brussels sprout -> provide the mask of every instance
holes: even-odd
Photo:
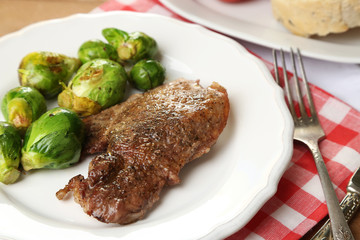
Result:
[[[19,67],[19,76],[20,82],[22,86],[28,86],[36,88],[38,90],[48,99],[52,98],[62,91],[62,87],[60,82],[67,84],[70,79],[76,70],[80,67],[81,63],[80,59],[68,57],[64,55],[56,53],[43,51],[41,52],[34,52],[27,55],[23,58]]]
[[[128,33],[124,31],[114,28],[107,28],[103,29],[102,33],[108,42],[116,48],[120,61],[128,62],[132,63],[140,60],[146,58],[152,58],[156,54],[157,48],[157,44],[155,40],[149,36],[144,33],[140,32],[136,32]]]
[[[130,72],[130,77],[129,79],[132,84],[133,85],[138,89],[143,90],[147,90],[151,89],[160,85],[164,82],[165,78],[165,69],[161,64],[161,63],[155,60],[140,60],[140,61],[136,63],[133,67]]]
[[[129,34],[125,31],[119,29],[113,28],[107,28],[102,30],[102,34],[109,43],[117,49],[118,47],[119,46],[124,45],[129,38]]]
[[[73,111],[63,108],[57,107],[45,113],[29,127],[25,135],[24,144],[21,150],[22,154],[21,161],[24,170],[38,169],[42,168],[59,169],[69,167],[70,165],[79,161],[84,135],[84,126],[82,121]]]
[[[47,108],[45,99],[41,93],[35,89],[30,87],[24,87],[20,86],[10,90],[4,97],[2,101],[1,109],[4,116],[6,120],[15,126],[21,133],[25,133],[26,129],[30,126],[30,124],[41,116],[45,112]]]
[[[18,179],[20,175],[20,171],[18,169],[20,160],[21,152],[21,142],[22,140],[19,133],[18,133],[17,129],[10,124],[5,122],[0,122],[0,182],[5,184],[9,184],[13,183]]]
[[[110,59],[114,61],[118,61],[118,57],[116,49],[111,45],[103,42],[99,40],[91,40],[84,42],[80,47],[78,51],[78,56],[82,63],[85,63],[93,59],[101,58],[106,59]]]
[[[127,73],[121,65],[113,61],[106,59],[95,59],[86,63],[79,69],[77,73],[64,90],[58,97],[58,102],[59,106],[68,108],[78,113],[78,115],[82,117],[91,115],[99,112],[103,109],[107,108],[120,102],[123,98],[125,93],[127,78]]]

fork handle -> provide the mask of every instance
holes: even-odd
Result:
[[[314,158],[322,187],[327,205],[329,216],[331,223],[331,228],[333,235],[334,240],[349,240],[354,238],[348,225],[346,221],[343,213],[339,205],[338,199],[336,195],[331,181],[329,175],[318,146],[318,141],[313,140],[308,142],[308,145],[311,151]]]
[[[354,192],[347,192],[346,196],[343,199],[340,204],[340,206],[344,214],[346,221],[349,222],[353,217],[357,211],[357,210],[360,206],[360,195]],[[333,240],[333,237],[331,233],[331,227],[330,220],[327,220],[326,222],[311,239],[312,240],[322,240],[324,239],[329,240]]]

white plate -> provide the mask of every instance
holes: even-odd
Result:
[[[43,170],[30,172],[18,182],[10,186],[0,185],[0,238],[27,239],[96,239],[103,235],[111,239],[213,239],[227,236],[246,224],[263,204],[275,193],[278,182],[288,164],[292,151],[292,122],[283,99],[282,91],[275,84],[265,65],[232,40],[198,26],[161,16],[126,12],[112,12],[101,14],[75,15],[67,18],[48,21],[33,25],[0,39],[0,62],[1,84],[0,97],[3,97],[6,91],[18,85],[17,70],[20,59],[31,51],[45,50],[59,52],[75,57],[78,48],[86,39],[101,38],[101,30],[106,27],[116,27],[130,32],[139,30],[147,33],[157,40],[161,54],[161,60],[167,69],[169,80],[181,77],[192,79],[200,79],[201,85],[208,86],[213,81],[217,81],[228,89],[231,103],[231,112],[227,126],[217,143],[209,153],[185,167],[181,173],[182,181],[179,185],[167,188],[162,194],[160,202],[143,220],[124,226],[102,223],[86,215],[72,199],[61,201],[56,199],[55,192],[66,184],[70,178],[80,173],[87,175],[87,168],[90,158],[70,168],[63,170]]]
[[[319,59],[338,62],[351,63],[360,63],[360,28],[353,29],[345,33],[339,34],[334,34],[324,37],[306,38],[294,35],[287,30],[273,17],[270,0],[248,0],[238,3],[225,3],[218,0],[159,0],[167,7],[177,13],[190,20],[231,36],[272,48],[281,48],[288,49],[291,47],[300,48],[303,55]]]

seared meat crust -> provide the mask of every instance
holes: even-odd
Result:
[[[143,218],[146,212],[159,198],[159,194],[164,186],[176,184],[180,182],[178,175],[180,170],[185,164],[209,151],[211,147],[216,141],[226,125],[230,107],[228,97],[225,89],[216,83],[205,89],[200,86],[198,81],[180,79],[141,94],[135,94],[125,102],[103,111],[98,114],[84,119],[88,134],[84,149],[86,153],[90,154],[107,151],[95,157],[90,163],[88,178],[78,175],[71,179],[66,187],[57,192],[57,196],[60,200],[71,190],[74,195],[75,201],[81,205],[86,213],[103,222],[112,223],[127,224]]]

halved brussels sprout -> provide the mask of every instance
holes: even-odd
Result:
[[[80,67],[81,63],[80,59],[69,57],[61,54],[50,52],[43,51],[39,52],[34,52],[27,55],[23,58],[20,64],[18,72],[19,72],[19,79],[22,86],[28,86],[33,87],[40,91],[45,97],[45,98],[49,99],[54,97],[61,92],[62,89],[61,82],[67,84],[70,79],[76,70]]]
[[[22,139],[17,129],[10,124],[5,122],[0,122],[0,182],[6,184],[10,184],[15,182],[19,177],[21,173],[18,169],[20,160],[21,152],[21,143]]]
[[[85,63],[91,60],[99,58],[105,59],[109,59],[115,61],[119,60],[118,59],[117,51],[116,50],[112,45],[105,43],[100,40],[90,40],[85,42],[80,46],[80,47],[78,51],[78,56],[82,63]]]
[[[64,108],[57,107],[45,113],[29,127],[25,135],[22,151],[21,163],[25,171],[43,168],[58,169],[65,168],[79,161],[82,147],[82,143],[84,136],[84,126],[82,121],[75,112]]]
[[[30,124],[41,116],[47,110],[46,101],[42,94],[34,88],[30,87],[24,87],[20,86],[9,90],[2,100],[1,109],[5,119],[16,127],[21,133],[25,133],[26,129],[30,126]]]
[[[140,60],[140,61],[136,63],[133,67],[130,72],[130,83],[136,87],[138,89],[143,90],[147,90],[151,89],[160,85],[164,82],[165,78],[165,69],[160,62],[159,62],[155,60]]]
[[[120,61],[133,63],[145,58],[153,58],[157,51],[157,43],[153,38],[142,32],[136,32],[128,33],[124,31],[114,28],[107,28],[103,29],[102,33],[106,40],[117,49],[118,56]]]
[[[127,74],[123,67],[119,63],[106,59],[95,59],[86,63],[79,69],[77,73],[64,90],[58,97],[58,102],[59,106],[71,109],[77,113],[82,117],[98,113],[103,109],[107,108],[120,102],[123,98],[126,90]]]

